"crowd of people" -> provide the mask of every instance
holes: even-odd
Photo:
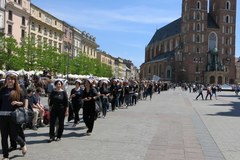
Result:
[[[68,117],[68,121],[74,120],[73,127],[74,127],[80,123],[80,119],[79,114],[81,108],[82,110],[82,117],[87,129],[86,135],[91,135],[94,125],[95,120],[100,117],[105,118],[108,111],[114,111],[120,108],[128,108],[129,106],[133,106],[137,104],[139,100],[143,100],[152,99],[153,92],[160,92],[164,87],[161,82],[145,81],[138,82],[134,80],[124,80],[118,79],[104,80],[88,79],[75,81],[75,86],[68,95],[66,90],[64,90],[64,85],[61,79],[56,79],[54,82],[54,87],[52,87],[52,91],[48,94],[48,110],[41,102],[41,95],[42,89],[38,87],[34,88],[28,87],[27,89],[19,80],[18,74],[14,72],[8,72],[4,84],[0,90],[0,124],[2,147],[3,160],[8,160],[10,151],[17,149],[17,145],[19,143],[23,156],[27,153],[26,139],[25,138],[23,124],[17,124],[12,121],[11,114],[16,108],[23,107],[33,116],[29,116],[29,128],[36,130],[40,127],[45,127],[44,120],[44,115],[49,111],[49,137],[48,142],[57,141],[61,141],[64,130],[64,125],[65,117]],[[10,148],[9,145],[9,139],[10,141]]]
[[[110,110],[112,112],[121,108],[126,109],[131,106],[135,106],[141,100],[151,100],[154,92],[159,94],[164,90],[171,88],[175,90],[176,86],[181,86],[183,90],[195,93],[197,93],[196,100],[200,97],[203,100],[212,99],[213,97],[217,100],[217,91],[221,91],[221,86],[213,84],[205,86],[201,84],[188,84],[184,83],[180,84],[176,84],[163,82],[149,81],[124,80],[115,78],[107,80],[99,80],[91,78],[82,80],[78,79],[74,82],[75,87],[68,93],[64,87],[64,82],[60,79],[55,79],[54,83],[47,86],[48,107],[44,106],[41,101],[42,88],[38,86],[32,87],[31,85],[28,87],[19,79],[18,74],[14,72],[8,72],[4,84],[0,89],[0,124],[3,160],[9,160],[9,152],[17,149],[17,144],[19,144],[23,156],[27,153],[26,138],[25,140],[24,129],[27,124],[17,124],[12,121],[11,114],[16,108],[22,107],[29,112],[29,122],[26,126],[31,129],[36,130],[40,127],[45,127],[46,124],[49,124],[49,137],[48,142],[57,141],[61,141],[62,136],[64,133],[64,124],[66,116],[68,122],[73,121],[72,127],[76,127],[80,122],[80,120],[82,118],[87,129],[85,135],[90,136],[93,131],[94,123],[98,117],[105,118]],[[206,90],[206,95],[203,95],[203,90]],[[80,117],[80,111],[82,111],[82,117]],[[239,88],[235,89],[239,91]]]

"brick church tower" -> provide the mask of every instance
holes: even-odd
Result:
[[[182,45],[180,54],[182,54],[183,64],[179,73],[184,75],[183,80],[190,82],[196,81],[198,82],[223,84],[224,83],[234,83],[235,77],[235,37],[236,15],[236,0],[182,0],[182,12],[181,35],[181,41]]]
[[[227,83],[234,84],[236,72],[235,61],[236,15],[236,0],[182,0],[182,14],[180,18],[172,22],[157,30],[148,44],[145,49],[145,61],[141,66],[141,79],[151,79],[155,75],[159,76],[164,81],[213,84],[223,84]]]

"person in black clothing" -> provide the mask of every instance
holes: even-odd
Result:
[[[50,138],[48,141],[49,143],[55,140],[57,141],[60,141],[63,133],[64,127],[64,119],[68,112],[67,110],[68,106],[68,97],[66,91],[65,92],[62,88],[63,86],[63,82],[60,80],[56,80],[54,83],[55,87],[56,87],[51,93],[49,97],[49,106],[51,107],[50,114],[50,130],[49,132]],[[59,126],[57,132],[57,138],[55,139],[55,126],[57,118],[58,118],[59,122]]]
[[[86,80],[85,79],[84,85],[83,98],[84,102],[83,107],[83,119],[85,124],[88,129],[86,133],[86,135],[90,135],[92,132],[94,126],[95,114],[95,102],[98,98],[98,94],[96,90],[92,85],[92,80],[90,79]]]
[[[19,107],[23,107],[24,105],[24,98],[19,84],[17,78],[17,74],[12,73],[8,73],[6,79],[5,85],[0,91],[0,122],[1,136],[2,146],[3,160],[8,160],[9,153],[8,144],[8,138],[9,134],[12,140],[17,142],[21,146],[22,154],[25,155],[27,151],[27,149],[25,141],[22,137],[23,136],[19,136],[19,131],[18,131],[21,126],[17,124],[16,124],[11,120],[10,113]]]
[[[106,117],[107,109],[109,105],[108,97],[110,93],[109,94],[108,83],[107,81],[103,81],[101,86],[100,89],[100,96],[102,103],[102,114],[104,119]]]
[[[83,106],[83,100],[82,98],[83,90],[80,86],[82,82],[80,80],[76,80],[75,83],[75,88],[72,89],[70,94],[70,98],[72,102],[72,105],[74,117],[74,122],[73,127],[74,127],[78,124],[80,120],[79,115],[80,108],[84,107]]]

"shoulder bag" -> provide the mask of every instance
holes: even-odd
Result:
[[[20,108],[16,108],[12,113],[11,111],[11,117],[12,121],[16,124],[21,124],[28,123],[29,120],[28,111],[23,108],[24,107],[18,107]]]

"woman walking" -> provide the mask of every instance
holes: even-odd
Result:
[[[84,102],[83,107],[83,119],[85,124],[88,129],[86,133],[88,135],[90,135],[92,132],[94,126],[95,114],[95,101],[97,100],[98,96],[96,89],[92,86],[92,80],[90,79],[86,80],[85,79],[84,85],[83,98]]]
[[[64,119],[68,112],[67,110],[68,106],[68,97],[66,91],[62,89],[63,85],[63,82],[60,80],[56,80],[54,84],[55,86],[55,88],[51,93],[49,97],[49,106],[51,107],[50,114],[50,130],[49,132],[50,138],[48,141],[49,143],[55,140],[57,141],[60,141],[63,133],[64,127]],[[59,126],[57,132],[57,138],[55,139],[55,125],[57,118],[59,121]]]
[[[15,141],[21,146],[22,153],[24,156],[27,152],[27,149],[26,144],[24,140],[21,136],[18,135],[19,131],[17,131],[21,128],[20,124],[16,124],[11,120],[10,113],[19,107],[23,107],[24,105],[24,99],[23,94],[17,79],[17,74],[15,73],[8,73],[6,78],[5,85],[4,87],[0,89],[0,125],[2,146],[3,160],[8,160],[9,153],[8,142],[8,135],[10,135],[11,139]]]
[[[104,119],[106,117],[107,109],[109,105],[108,96],[110,95],[108,86],[108,82],[107,81],[103,81],[101,86],[100,89],[100,96],[102,104],[102,114]]]
[[[73,127],[74,127],[80,122],[79,113],[80,110],[83,106],[83,100],[82,98],[83,90],[80,86],[82,82],[80,80],[76,80],[75,83],[75,88],[72,89],[70,94],[70,98],[72,102],[73,111],[74,117],[73,115],[74,119],[74,122]]]

